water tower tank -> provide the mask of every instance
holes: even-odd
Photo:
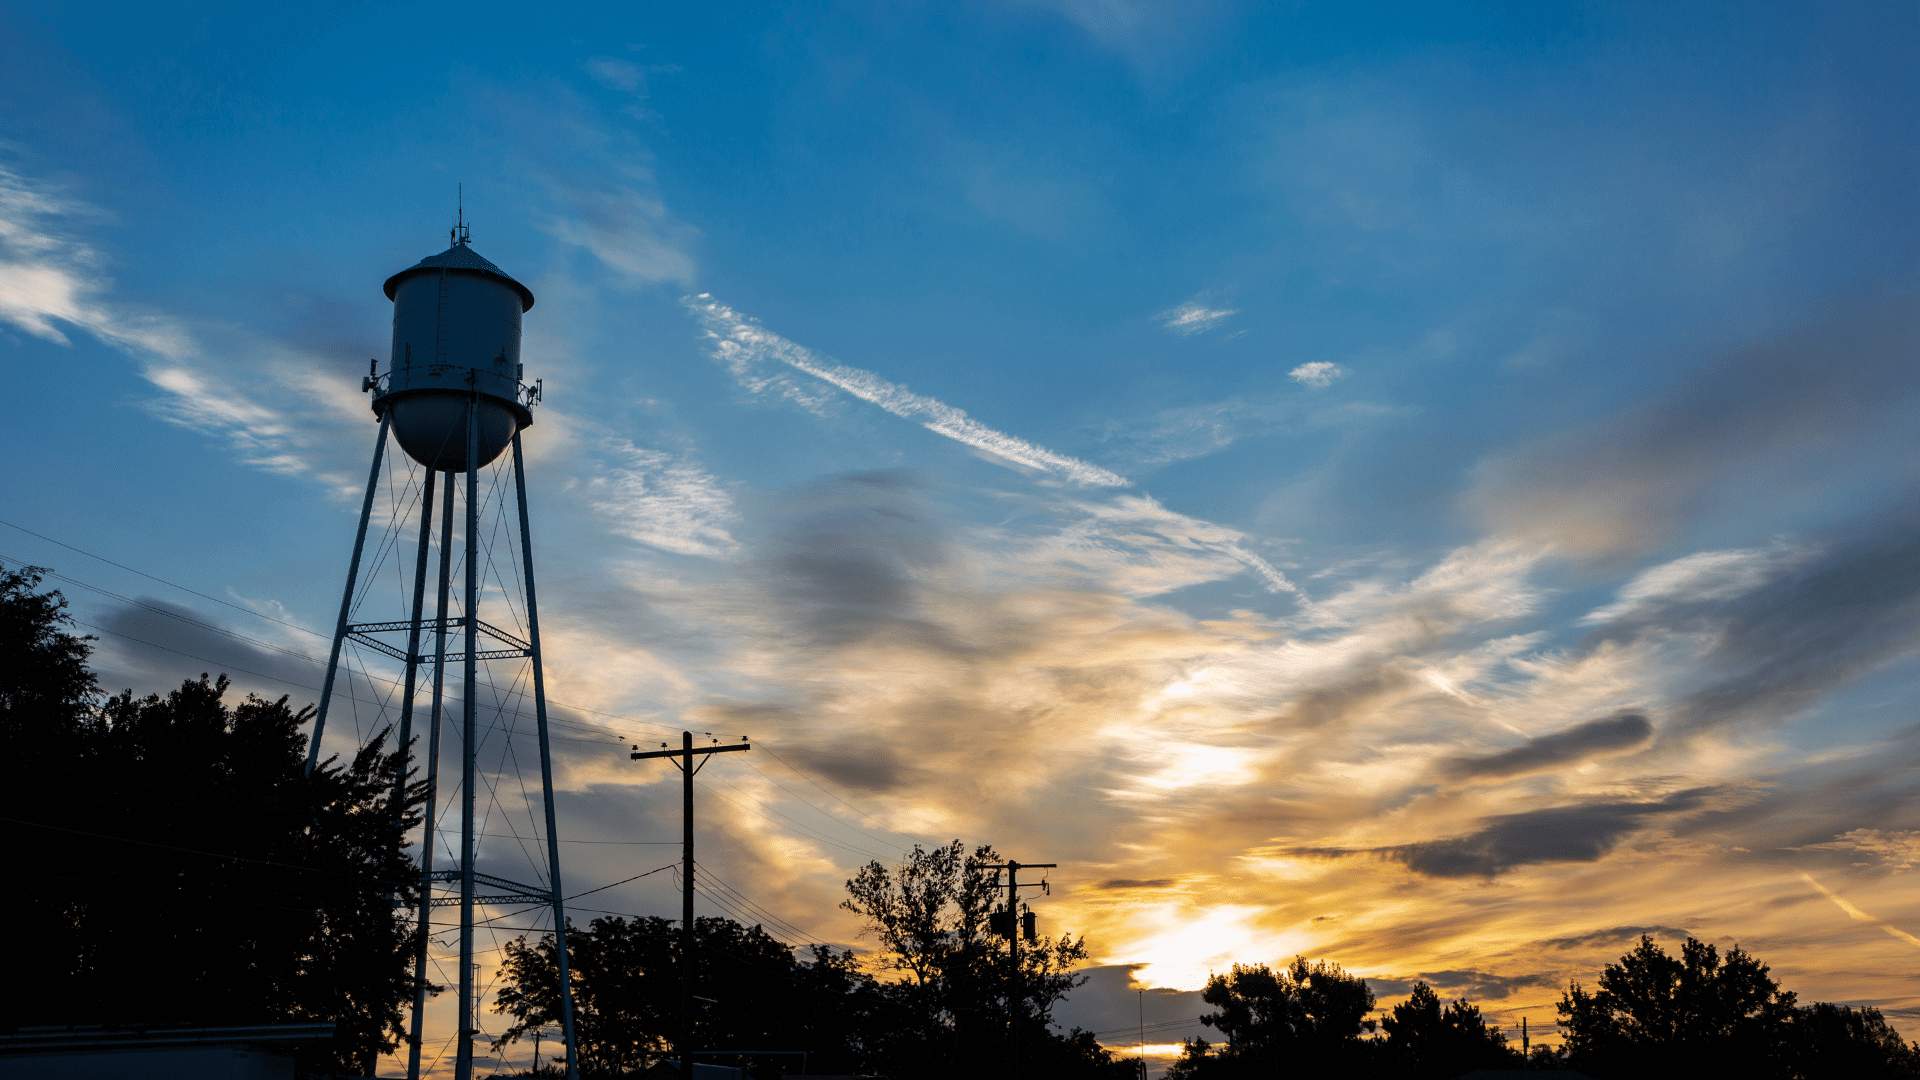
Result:
[[[457,473],[468,470],[466,416],[469,405],[477,403],[479,434],[478,468],[489,464],[510,445],[515,432],[533,423],[521,377],[520,347],[522,314],[535,304],[531,290],[473,251],[458,231],[452,247],[390,277],[383,290],[394,303],[393,342],[388,374],[375,383],[375,414],[390,413],[392,433],[408,456],[430,469]]]

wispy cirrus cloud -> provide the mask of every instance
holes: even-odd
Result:
[[[699,230],[672,215],[654,188],[650,171],[628,163],[591,185],[553,180],[550,185],[554,197],[566,211],[548,218],[547,229],[559,240],[585,249],[632,283],[643,285],[666,283],[689,285],[696,279],[696,265],[689,250]]]
[[[738,519],[731,495],[722,484],[687,456],[638,447],[626,438],[603,439],[601,449],[606,457],[601,473],[588,479],[586,486],[593,509],[611,520],[618,535],[673,553],[713,557],[729,554],[739,547],[728,527]]]
[[[1664,607],[1732,598],[1759,587],[1789,565],[1815,553],[1801,546],[1780,548],[1707,551],[1690,554],[1642,571],[1618,591],[1613,602],[1591,611],[1579,621],[1583,624],[1595,625],[1647,616]]]
[[[1616,559],[1648,552],[1702,508],[1701,496],[1756,465],[1821,469],[1819,454],[1843,447],[1859,450],[1850,461],[1870,468],[1878,454],[1867,448],[1920,400],[1920,320],[1909,292],[1843,305],[1799,327],[1719,356],[1652,400],[1589,425],[1492,455],[1481,464],[1465,504],[1492,530],[1554,546],[1563,553],[1589,559]]]
[[[104,218],[105,214],[56,185],[37,181],[0,165],[0,322],[61,346],[72,344],[63,327],[80,330],[128,355],[161,396],[146,403],[149,410],[166,421],[222,438],[240,461],[272,473],[311,474],[317,466],[309,423],[332,412],[323,402],[285,400],[285,387],[307,388],[325,366],[286,361],[285,350],[267,342],[250,342],[251,365],[228,365],[209,353],[183,319],[137,309],[113,299],[105,258],[72,225]],[[277,395],[283,399],[277,406],[264,403]]]
[[[1835,851],[1867,860],[1856,865],[1884,864],[1895,870],[1908,870],[1920,865],[1920,833],[1912,830],[1888,830],[1863,828],[1849,831],[1826,842],[1803,845],[1796,850],[1811,851]]]
[[[1216,328],[1238,311],[1233,309],[1211,308],[1197,299],[1186,302],[1153,317],[1164,328],[1182,336],[1193,336]]]

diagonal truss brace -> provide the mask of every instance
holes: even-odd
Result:
[[[474,902],[480,904],[514,905],[526,903],[551,904],[555,897],[550,890],[476,872],[473,876],[476,882],[501,891],[503,895],[474,896]],[[458,870],[438,870],[427,875],[427,879],[434,882],[455,883],[461,881],[462,873]],[[428,907],[458,906],[462,900],[456,896],[430,898]]]
[[[347,636],[355,641],[403,663],[424,664],[429,658],[424,654],[409,656],[406,652],[372,635],[382,633],[419,630],[424,632],[442,628],[437,620],[423,619],[354,624],[347,625]],[[529,642],[477,618],[474,625],[478,632],[508,646],[504,649],[476,650],[473,658],[479,660],[532,657],[532,648]],[[446,619],[444,629],[465,628],[467,620],[465,616]],[[447,653],[445,659],[448,664],[465,663],[466,653]]]

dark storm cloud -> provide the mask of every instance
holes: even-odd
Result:
[[[812,744],[783,748],[782,752],[804,770],[822,775],[836,783],[867,792],[887,791],[902,786],[909,778],[909,771],[890,748],[883,744],[875,742],[854,746],[848,745]]]
[[[1502,976],[1473,970],[1455,969],[1420,973],[1416,978],[1427,983],[1444,996],[1477,999],[1494,999],[1508,997],[1514,990],[1536,986],[1553,986],[1558,984],[1557,976],[1545,973]]]
[[[1099,966],[1080,970],[1087,980],[1052,1010],[1053,1025],[1063,1030],[1077,1027],[1096,1032],[1109,1032],[1107,1041],[1116,1045],[1126,1040],[1125,1030],[1137,1030],[1144,1016],[1144,1025],[1150,1026],[1194,1020],[1213,1009],[1204,1002],[1201,992],[1154,988],[1143,990],[1133,982],[1133,973],[1146,964]],[[1192,1031],[1181,1029],[1163,1033],[1148,1032],[1148,1042],[1176,1041],[1201,1031],[1196,1023]]]
[[[1668,731],[1682,733],[1736,720],[1782,721],[1815,703],[1821,695],[1920,645],[1920,516],[1910,491],[1889,512],[1820,538],[1819,553],[1771,582],[1738,597],[1666,613],[1667,625],[1707,625],[1718,631],[1718,641],[1704,662],[1725,675],[1679,702]]]
[[[368,358],[380,358],[383,368],[391,350],[391,337],[377,332],[391,317],[390,306],[375,286],[354,297],[289,288],[266,302],[264,314],[270,318],[277,316],[276,338],[300,349],[304,359],[327,367],[342,377],[365,375]]]
[[[1487,461],[1466,503],[1503,533],[1536,538],[1571,553],[1597,558],[1619,557],[1649,548],[1700,507],[1702,493],[1737,470],[1809,451],[1860,443],[1910,405],[1920,381],[1920,310],[1907,295],[1843,309],[1778,339],[1736,351],[1703,368],[1661,398],[1578,431],[1540,441]]]
[[[1682,928],[1659,925],[1641,926],[1618,926],[1574,936],[1549,939],[1538,942],[1541,946],[1563,951],[1577,948],[1612,945],[1637,941],[1642,935],[1661,938],[1677,939],[1690,936],[1690,932]]]
[[[1653,802],[1605,802],[1552,808],[1490,818],[1480,830],[1461,837],[1368,849],[1307,848],[1293,849],[1293,854],[1335,856],[1368,853],[1403,863],[1417,873],[1434,877],[1491,877],[1521,865],[1557,862],[1593,862],[1611,851],[1621,838],[1660,816],[1699,810],[1718,789],[1700,788],[1674,793]]]
[[[103,688],[113,691],[130,688],[138,694],[164,693],[201,674],[228,674],[234,683],[271,698],[290,694],[296,707],[318,697],[318,688],[324,675],[322,665],[299,656],[256,645],[219,626],[219,622],[194,610],[143,596],[131,604],[119,605],[97,616],[98,625],[105,631],[96,663]]]
[[[1540,770],[1606,753],[1626,750],[1644,743],[1652,735],[1653,727],[1646,717],[1637,713],[1623,712],[1613,716],[1586,722],[1565,730],[1531,739],[1521,746],[1501,753],[1478,757],[1460,757],[1449,760],[1443,767],[1447,774],[1456,778],[1505,777]]]
[[[899,641],[945,650],[957,649],[945,630],[921,615],[918,596],[927,575],[947,561],[946,542],[929,519],[919,491],[923,484],[910,473],[886,472],[841,476],[787,499],[787,518],[764,552],[788,620],[799,634],[819,645],[839,646],[885,634]]]
[[[1365,712],[1372,706],[1407,685],[1411,680],[1405,672],[1391,665],[1391,661],[1372,659],[1361,663],[1342,673],[1332,683],[1305,690],[1282,712],[1273,718],[1275,724],[1289,729],[1316,728],[1338,723]],[[1412,645],[1410,651],[1420,646]]]

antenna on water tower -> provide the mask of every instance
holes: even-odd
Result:
[[[463,194],[463,183],[457,186],[457,213],[456,224],[450,232],[450,246],[466,246],[470,244],[470,230],[464,223]]]
[[[565,928],[542,657],[521,432],[532,424],[539,389],[522,381],[521,316],[535,304],[530,289],[469,248],[461,187],[450,247],[386,279],[384,293],[394,304],[392,349],[388,371],[362,381],[380,423],[369,480],[309,749],[306,772],[316,769],[343,646],[350,639],[405,664],[398,745],[411,747],[417,686],[424,667],[431,675],[421,861],[422,882],[416,926],[429,927],[431,910],[458,905],[460,944],[456,1080],[472,1080],[477,1029],[474,936],[476,906],[533,903],[551,907],[555,929]],[[548,840],[547,882],[528,885],[476,872],[480,660],[530,660]],[[425,467],[410,620],[354,623],[355,588],[389,434],[407,456]],[[481,574],[479,471],[510,449],[519,516],[522,605],[506,604],[504,623],[514,618],[514,606],[525,612],[525,638],[479,619]],[[444,684],[450,662],[461,665],[460,848],[454,869],[433,869]],[[407,1076],[420,1077],[428,934],[422,933],[415,959],[414,997]],[[558,978],[569,1079],[579,1080],[568,956],[563,932],[558,934]],[[450,618],[456,478],[464,474],[464,601]],[[433,526],[436,477],[445,472],[445,492],[439,508],[437,606],[433,618],[423,618]],[[381,634],[405,634],[404,648],[381,638]],[[432,651],[422,652],[422,635],[432,635]],[[489,895],[475,895],[482,879]]]

